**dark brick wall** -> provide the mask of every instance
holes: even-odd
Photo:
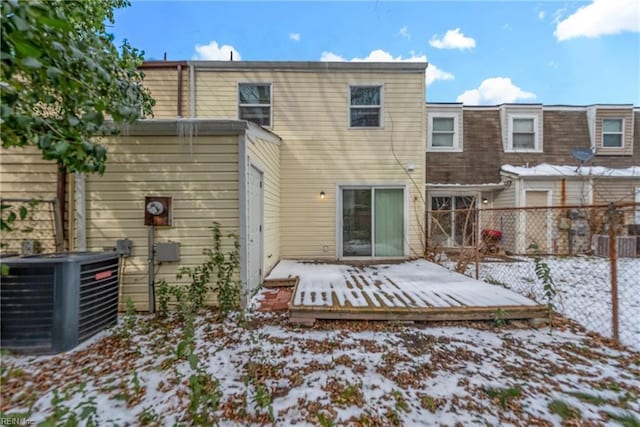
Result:
[[[449,183],[470,184],[491,183],[500,182],[499,170],[501,165],[505,164],[534,166],[541,163],[577,165],[577,161],[571,155],[572,149],[577,147],[590,148],[590,143],[586,111],[543,111],[543,153],[505,153],[502,145],[500,115],[498,110],[470,111],[465,110],[463,114],[463,153],[426,152],[426,183]],[[634,146],[633,156],[597,156],[589,164],[595,166],[619,167],[640,166],[640,113],[635,113]]]

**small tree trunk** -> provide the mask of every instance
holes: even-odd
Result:
[[[58,209],[59,216],[61,223],[61,228],[63,245],[65,245],[67,241],[67,234],[65,226],[64,227],[66,216],[66,207],[67,185],[67,171],[65,167],[59,164],[58,167],[56,189],[56,201],[57,199],[56,209]],[[64,250],[64,246],[63,248],[56,248],[59,250]]]

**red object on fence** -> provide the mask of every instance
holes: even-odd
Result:
[[[496,242],[500,241],[502,238],[502,232],[497,230],[491,229],[483,229],[481,233],[482,238],[485,242],[489,241]]]

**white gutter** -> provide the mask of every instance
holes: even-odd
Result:
[[[487,191],[502,190],[506,187],[505,183],[501,182],[499,183],[477,184],[442,184],[426,183],[424,187],[428,190],[436,190],[440,189],[453,190],[468,190]]]

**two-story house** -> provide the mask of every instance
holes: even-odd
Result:
[[[426,189],[428,210],[452,210],[447,226],[441,228],[450,235],[438,237],[447,246],[459,246],[463,244],[464,233],[454,210],[477,206],[492,208],[551,206],[568,206],[634,202],[640,202],[640,110],[629,105],[562,106],[534,104],[507,104],[496,106],[470,106],[454,103],[426,103],[427,122]],[[640,214],[625,219],[629,223],[640,223]]]
[[[132,255],[127,258],[123,279],[125,297],[131,297],[139,309],[147,309],[149,256],[148,231],[144,224],[146,196],[169,197],[170,225],[154,227],[154,242],[179,242],[181,259],[177,262],[155,262],[156,279],[174,281],[177,265],[193,266],[201,262],[203,249],[212,246],[209,228],[214,220],[221,224],[223,233],[233,232],[239,237],[240,277],[249,293],[281,258],[324,260],[401,259],[422,256],[423,250],[426,118],[424,113],[425,63],[363,63],[191,61],[187,62],[145,62],[145,85],[156,100],[155,117],[123,128],[120,136],[103,139],[109,154],[105,175],[69,177],[68,225],[71,250],[101,250],[126,237],[132,242]],[[3,159],[1,171],[19,172],[18,163],[33,162],[48,184],[55,183],[55,166],[42,164],[36,153]],[[12,175],[16,192],[28,182],[29,175]],[[33,196],[50,197],[56,186],[43,185]],[[224,250],[233,250],[233,239],[224,239]]]

